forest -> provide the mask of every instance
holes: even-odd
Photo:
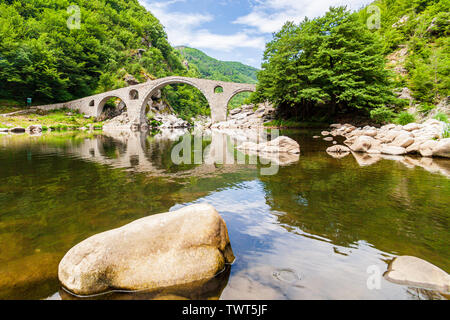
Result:
[[[223,62],[210,57],[197,49],[171,46],[161,23],[136,0],[79,0],[74,8],[69,0],[0,0],[0,104],[25,104],[26,98],[31,97],[34,105],[66,101],[126,86],[125,78],[131,76],[140,82],[172,75],[228,81],[258,83],[257,92],[250,97],[252,102],[271,101],[277,108],[279,118],[286,119],[326,121],[342,114],[355,114],[370,115],[378,122],[389,121],[403,117],[409,122],[413,116],[404,112],[408,105],[415,104],[419,112],[426,114],[449,96],[450,80],[450,51],[449,40],[450,0],[378,0],[358,11],[352,12],[344,7],[331,8],[322,16],[297,23],[287,22],[266,46],[261,71],[237,62]],[[185,85],[167,86],[163,91],[163,98],[182,117],[187,119],[197,114],[209,114],[206,98],[196,89]],[[236,97],[229,106],[234,107],[250,101],[248,93]],[[411,101],[399,98],[397,93],[407,87],[411,92]]]
[[[16,104],[25,104],[26,97],[31,97],[34,104],[40,104],[67,101],[126,86],[125,77],[130,75],[140,82],[172,75],[199,77],[200,75],[195,68],[186,69],[178,52],[171,47],[163,27],[157,19],[135,0],[77,0],[77,7],[71,7],[72,3],[66,0],[0,0],[0,100]],[[180,115],[186,118],[197,113],[208,113],[206,100],[196,89],[180,85],[177,91],[170,87],[164,90],[164,97]]]

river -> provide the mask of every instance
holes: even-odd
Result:
[[[431,262],[446,271],[450,271],[449,242],[450,196],[450,160],[423,160],[410,157],[369,159],[365,156],[351,154],[341,159],[332,158],[324,151],[332,143],[311,138],[321,130],[304,130],[282,131],[301,145],[301,156],[294,162],[281,165],[272,175],[262,174],[263,163],[249,164],[175,164],[171,156],[175,147],[182,139],[180,134],[152,135],[133,133],[129,135],[74,132],[45,134],[34,137],[26,135],[0,135],[0,299],[51,299],[70,298],[61,290],[57,275],[59,261],[71,247],[90,236],[125,224],[145,216],[177,209],[191,203],[208,202],[218,210],[226,222],[236,261],[206,293],[183,292],[183,297],[195,299],[213,298],[228,299],[445,299],[439,292],[390,283],[382,277],[390,261],[397,255],[412,255]],[[201,146],[206,149],[214,143],[214,136],[203,139]],[[98,298],[131,298],[126,293]],[[226,136],[221,136],[222,141],[230,141]]]

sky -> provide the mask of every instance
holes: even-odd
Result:
[[[165,28],[171,46],[187,46],[201,50],[210,56],[223,61],[238,61],[259,69],[265,47],[265,43],[271,40],[273,33],[279,31],[286,21],[300,22],[306,17],[312,18],[323,15],[330,6],[346,5],[350,10],[357,10],[374,1],[372,0],[139,0],[150,12],[158,18]]]

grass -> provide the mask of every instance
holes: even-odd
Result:
[[[416,121],[416,119],[415,115],[412,114],[407,112],[402,112],[398,114],[398,116],[394,119],[394,123],[401,125],[406,125],[410,123],[412,123]]]
[[[448,123],[447,123],[444,129],[442,136],[442,138],[450,138],[450,124]]]
[[[12,128],[13,127],[23,127],[25,128],[31,125],[42,125],[44,130],[50,128],[53,130],[63,130],[61,131],[74,130],[83,127],[88,127],[92,124],[94,125],[94,129],[101,129],[103,125],[102,121],[94,123],[94,118],[85,119],[83,115],[68,109],[61,109],[59,110],[55,110],[44,112],[39,110],[35,113],[26,114],[7,117],[0,117],[0,127]],[[70,111],[71,115],[67,115]]]
[[[0,114],[5,114],[13,112],[22,110],[22,108],[12,106],[0,105]]]
[[[448,116],[446,114],[442,113],[437,113],[434,117],[434,119],[447,123],[449,122],[448,120]]]

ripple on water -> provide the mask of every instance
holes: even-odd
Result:
[[[287,268],[283,269],[278,269],[273,272],[273,277],[277,280],[290,284],[294,285],[298,285],[298,283],[301,279],[302,277],[294,270]]]

